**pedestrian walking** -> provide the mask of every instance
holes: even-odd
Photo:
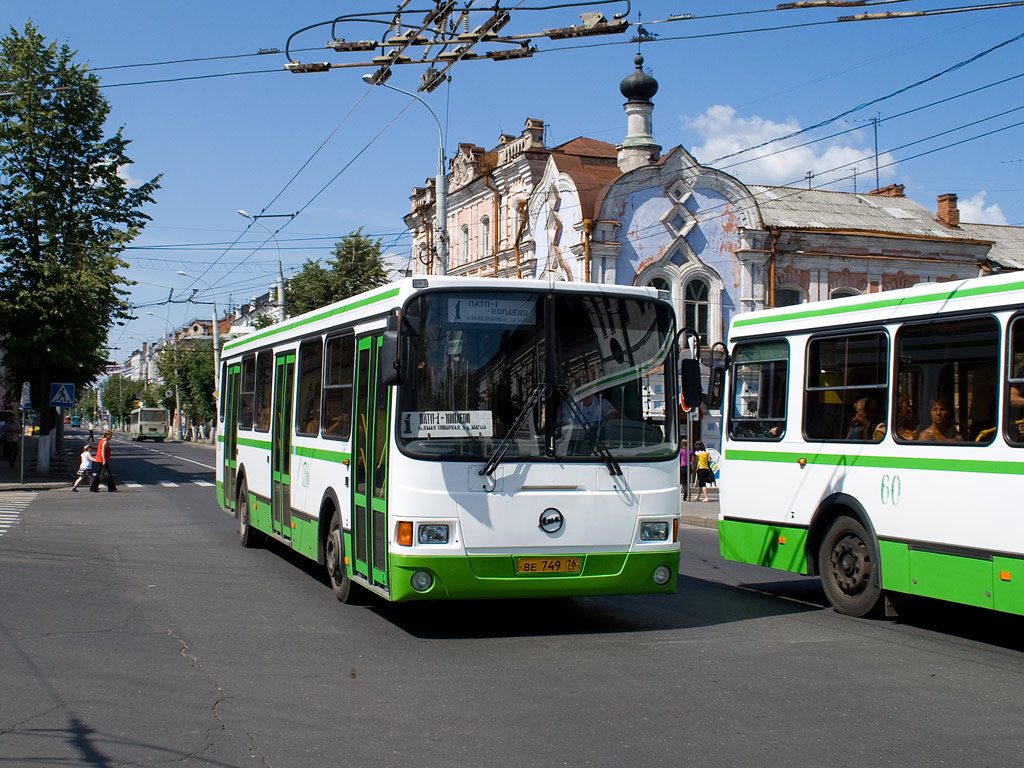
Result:
[[[699,441],[695,443],[695,458],[697,470],[698,497],[703,496],[700,500],[704,502],[709,502],[708,492],[707,488],[714,483],[714,476],[710,464],[710,456],[703,442]]]
[[[94,425],[91,420],[88,425],[89,433],[89,443],[91,443],[95,440],[94,433]]]
[[[21,432],[20,424],[17,419],[17,417],[13,415],[6,420],[3,430],[4,454],[8,460],[10,469],[14,468],[18,457]]]
[[[683,501],[688,501],[689,491],[689,468],[688,464],[689,454],[689,448],[686,439],[681,441],[680,460],[680,469],[679,467],[680,481]]]
[[[80,465],[75,479],[71,488],[72,492],[77,492],[77,488],[84,478],[91,474],[93,462],[93,458],[90,452],[90,445],[86,444],[83,448],[80,457]]]
[[[117,488],[110,467],[110,458],[112,433],[111,429],[105,429],[93,460],[93,476],[89,491],[98,493],[101,477],[105,474],[108,492],[116,492]]]

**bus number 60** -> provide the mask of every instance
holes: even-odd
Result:
[[[882,504],[895,506],[899,504],[901,493],[901,481],[898,475],[891,475],[886,474],[882,477],[880,493]]]

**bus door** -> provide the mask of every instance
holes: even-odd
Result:
[[[226,367],[227,380],[221,384],[225,400],[223,446],[223,463],[222,467],[224,506],[229,509],[234,510],[236,506],[235,498],[237,459],[236,453],[239,399],[240,394],[241,366],[237,364]]]
[[[295,362],[296,358],[294,352],[276,355],[275,365],[271,459],[272,477],[271,491],[272,523],[273,531],[284,538],[290,539],[290,498],[291,442],[293,410]]]
[[[354,543],[353,570],[373,585],[388,588],[387,542],[388,537],[386,496],[387,480],[387,450],[389,430],[389,388],[381,384],[379,374],[379,352],[382,340],[381,334],[358,339],[357,346],[355,393],[355,434],[353,444],[353,459],[354,465],[352,534]]]

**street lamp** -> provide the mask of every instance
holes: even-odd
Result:
[[[448,268],[447,204],[447,182],[445,165],[444,138],[440,122],[433,110],[425,101],[416,94],[383,82],[374,82],[375,74],[364,74],[361,79],[367,84],[380,86],[407,95],[420,103],[429,111],[437,126],[439,136],[438,167],[436,182],[436,194],[437,198],[436,211],[437,254],[438,258],[439,274],[443,275],[447,274]]]
[[[181,416],[180,393],[178,383],[179,374],[177,356],[177,335],[173,334],[175,386],[175,420],[177,437],[180,442],[183,438]],[[165,327],[170,335],[170,328],[169,321],[165,320]],[[146,314],[159,318],[155,313],[146,311]]]
[[[281,321],[286,318],[284,291],[284,281],[280,247],[275,232],[271,230],[258,220],[262,218],[285,218],[294,219],[296,214],[263,214],[251,215],[246,211],[238,208],[237,213],[247,219],[263,228],[270,236],[274,240],[278,256],[278,268],[277,297],[278,303],[281,309]]]
[[[197,280],[203,283],[210,290],[213,307],[213,324],[212,328],[213,340],[214,362],[214,394],[215,400],[219,395],[219,380],[220,358],[219,331],[218,327],[219,323],[217,308],[212,286],[201,278],[191,276],[186,271],[178,270],[177,274]]]

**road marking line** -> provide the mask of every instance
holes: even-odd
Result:
[[[178,484],[170,481],[160,481],[159,484],[164,487],[173,488],[179,487]]]
[[[133,481],[129,481],[131,482],[127,482],[123,483],[124,486],[134,488],[141,488],[143,484]]]
[[[140,444],[133,444],[134,447],[143,449],[179,460],[186,462],[192,463],[210,470],[216,470],[215,466],[207,464],[177,455],[145,446]],[[118,442],[124,443],[129,441],[122,440],[118,440]]]
[[[193,480],[193,484],[200,486],[207,487],[214,487],[215,483],[203,480]]]

